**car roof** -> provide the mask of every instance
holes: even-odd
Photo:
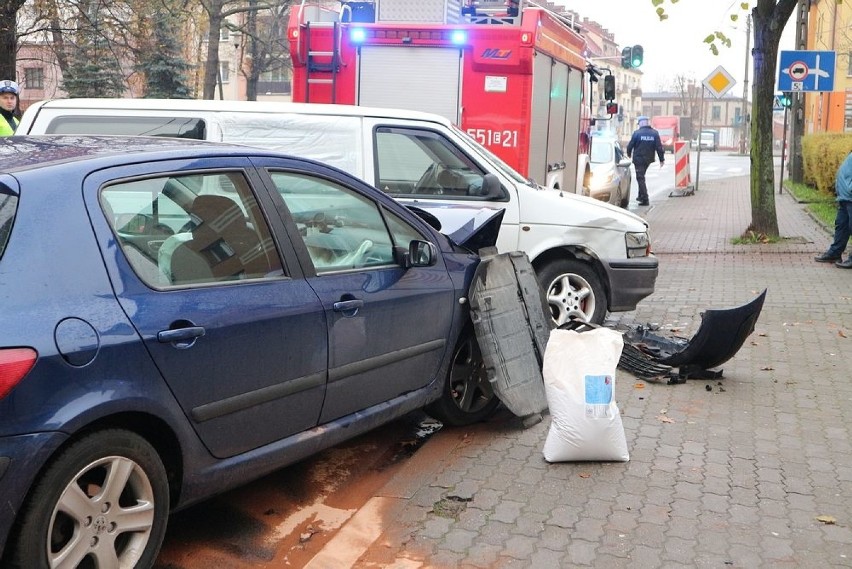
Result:
[[[0,138],[0,171],[12,172],[82,161],[102,159],[109,159],[113,162],[115,157],[120,156],[125,158],[122,162],[131,162],[138,158],[153,160],[175,158],[175,151],[179,149],[181,157],[201,156],[213,154],[224,155],[237,155],[249,153],[259,155],[286,156],[278,152],[231,144],[217,143],[186,139],[162,137],[144,137],[93,135],[35,135],[31,136],[16,136]]]
[[[38,108],[50,109],[99,110],[110,110],[206,112],[292,113],[337,116],[375,117],[425,120],[450,125],[451,121],[440,115],[410,110],[381,108],[351,105],[258,101],[168,99],[83,98],[57,99],[46,100],[36,104]]]

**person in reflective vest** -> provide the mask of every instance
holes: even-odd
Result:
[[[627,156],[631,157],[635,169],[638,186],[638,203],[642,206],[650,205],[645,178],[645,174],[649,165],[655,161],[654,154],[658,155],[661,168],[664,164],[664,149],[658,132],[650,126],[648,117],[641,115],[638,119],[639,128],[634,132],[626,149]]]
[[[19,88],[16,82],[9,80],[2,80],[0,83],[0,116],[0,136],[9,136],[13,135],[18,125],[18,120],[15,115],[18,106]]]

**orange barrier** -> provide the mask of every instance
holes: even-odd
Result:
[[[691,182],[691,176],[689,160],[690,143],[686,141],[674,141],[675,153],[675,192],[670,193],[670,196],[684,196],[694,194],[695,189]]]

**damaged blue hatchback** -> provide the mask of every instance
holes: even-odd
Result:
[[[62,137],[12,137],[0,140],[0,448],[0,567],[147,567],[156,559],[170,512],[265,474],[421,407],[448,424],[464,424],[484,419],[499,404],[488,382],[469,316],[467,294],[480,257],[446,237],[391,198],[336,168],[263,150],[174,139],[66,136]]]

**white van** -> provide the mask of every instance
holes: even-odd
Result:
[[[185,137],[245,144],[312,158],[338,167],[378,187],[400,201],[432,213],[441,221],[443,233],[450,234],[474,216],[478,210],[501,208],[505,211],[497,245],[500,251],[524,250],[534,265],[554,319],[560,324],[574,315],[600,324],[609,312],[633,310],[639,301],[653,292],[659,264],[651,252],[647,223],[640,217],[606,203],[557,190],[547,190],[526,179],[441,116],[419,112],[351,106],[235,101],[134,99],[64,99],[38,102],[26,110],[16,134],[120,134]]]

